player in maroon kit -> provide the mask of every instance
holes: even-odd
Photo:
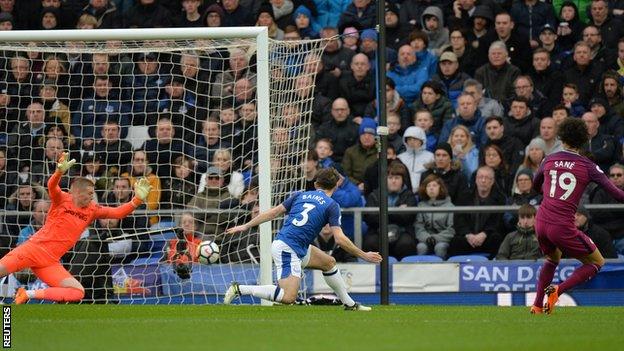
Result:
[[[552,313],[559,296],[566,291],[594,277],[604,264],[604,258],[590,238],[574,226],[574,217],[579,201],[589,182],[594,182],[605,188],[617,201],[624,202],[624,192],[613,185],[601,169],[586,157],[579,154],[580,149],[589,139],[587,128],[581,119],[568,118],[560,124],[558,134],[565,150],[547,156],[535,176],[534,183],[535,190],[543,192],[543,200],[537,213],[535,226],[541,251],[545,254],[546,258],[538,278],[537,291],[530,313]],[[552,285],[552,280],[562,252],[581,261],[582,265],[576,269],[570,277],[558,285]],[[545,293],[548,301],[542,305]]]

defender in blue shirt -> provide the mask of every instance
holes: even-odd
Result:
[[[284,213],[289,213],[281,229],[272,244],[272,256],[277,270],[278,285],[243,285],[233,282],[225,294],[224,304],[230,304],[235,297],[242,295],[250,295],[264,299],[289,304],[293,303],[296,299],[302,276],[302,268],[318,269],[323,271],[324,280],[334,291],[344,304],[347,310],[369,311],[370,307],[357,304],[347,293],[345,285],[334,258],[311,244],[324,226],[329,224],[336,243],[346,251],[369,262],[380,263],[383,258],[376,252],[364,252],[354,245],[343,232],[340,225],[340,207],[331,197],[337,186],[340,176],[334,168],[326,168],[318,171],[315,183],[316,191],[298,192],[294,194],[281,204],[259,215],[243,225],[227,229],[227,233],[231,234],[246,231],[264,222],[271,220]]]

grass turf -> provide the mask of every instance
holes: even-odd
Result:
[[[343,311],[338,306],[280,306],[276,307],[208,305],[198,306],[141,306],[21,305],[12,307],[12,345],[15,350],[193,350],[335,350],[506,350],[619,350],[621,346],[621,327],[624,323],[624,307],[588,307],[558,308],[553,315],[530,315],[525,307],[461,306],[375,306],[372,312]]]

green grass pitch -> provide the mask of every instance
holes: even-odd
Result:
[[[12,307],[12,348],[16,350],[202,350],[252,351],[261,350],[279,351],[320,350],[358,351],[363,350],[506,350],[621,350],[624,319],[624,307],[588,307],[558,308],[553,315],[530,315],[525,307],[463,306],[375,306],[372,312],[343,311],[339,306],[279,306],[275,307],[206,305],[198,306],[155,306],[21,305]]]

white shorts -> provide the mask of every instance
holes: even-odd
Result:
[[[301,278],[302,276],[302,269],[306,267],[310,258],[311,248],[309,247],[306,255],[301,260],[297,255],[292,248],[282,241],[280,240],[275,240],[272,244],[272,256],[276,269],[276,275],[278,280],[287,278],[292,275]]]

